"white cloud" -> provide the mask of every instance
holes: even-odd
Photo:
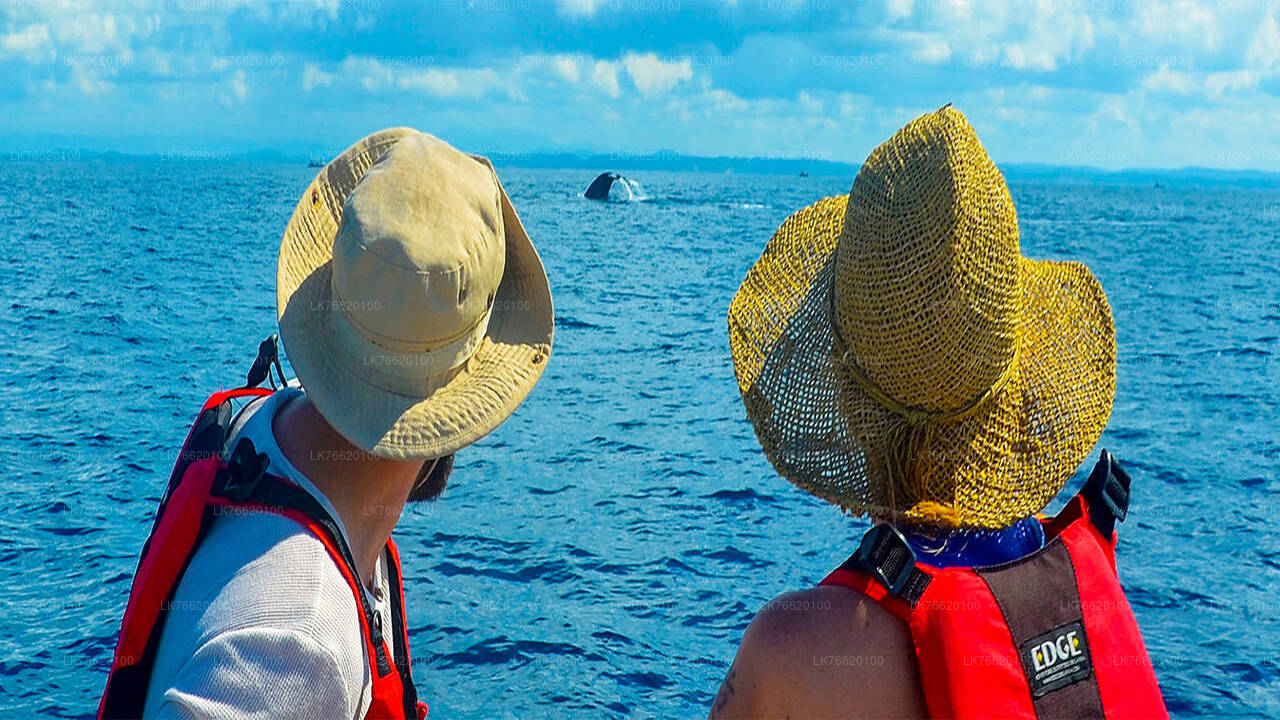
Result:
[[[1250,70],[1239,70],[1210,73],[1205,78],[1205,90],[1210,99],[1217,100],[1223,99],[1230,95],[1246,90],[1251,90],[1256,87],[1260,79],[1258,73]]]
[[[653,53],[640,54],[628,53],[622,58],[622,62],[633,83],[643,96],[649,97],[667,92],[682,80],[692,79],[692,69],[689,59],[674,61],[663,61]]]
[[[749,103],[730,91],[716,88],[703,90],[699,98],[718,113],[739,113],[749,108]]]
[[[561,14],[568,17],[590,17],[594,15],[598,6],[603,5],[603,0],[558,0],[558,8]]]
[[[1091,48],[1094,42],[1093,24],[1087,14],[1071,14],[1063,12],[1052,15],[1045,14],[1028,23],[1026,39],[1006,44],[1004,56],[1014,68],[1044,71],[1057,70],[1061,62]]]
[[[1154,92],[1164,92],[1182,95],[1188,95],[1198,90],[1200,85],[1196,78],[1188,73],[1170,68],[1166,65],[1161,65],[1158,70],[1142,79],[1142,87],[1146,90]]]
[[[248,95],[248,86],[246,74],[244,70],[236,70],[231,76],[223,88],[219,90],[218,96],[223,105],[231,107],[244,102]]]
[[[317,87],[326,87],[332,85],[336,75],[325,72],[316,65],[312,63],[308,63],[304,66],[303,79],[303,87],[305,91],[309,92]]]
[[[349,56],[341,62],[339,67],[341,72],[344,76],[355,80],[361,87],[370,92],[375,92],[392,83],[393,79],[393,73],[376,59],[362,56]]]
[[[886,5],[886,11],[888,20],[892,22],[910,17],[912,13],[913,5],[913,0],[887,0]]]
[[[855,102],[854,97],[851,93],[841,93],[839,111],[842,117],[853,117],[857,112],[858,106]]]
[[[139,65],[155,75],[162,77],[171,76],[173,73],[172,60],[172,54],[164,51],[152,49],[145,49],[142,53]]]
[[[945,62],[950,58],[952,53],[950,45],[946,40],[938,39],[932,39],[925,42],[913,52],[912,59],[918,62],[929,64],[937,64]]]
[[[1270,13],[1261,23],[1245,55],[1245,63],[1247,67],[1267,71],[1274,71],[1280,63],[1280,30],[1277,26],[1275,15]]]
[[[106,68],[96,68],[83,65],[71,65],[71,78],[81,92],[87,95],[99,95],[113,89],[112,83],[105,78],[109,75],[114,74],[114,69]]]
[[[1182,48],[1199,47],[1212,50],[1217,47],[1221,39],[1222,31],[1218,16],[1211,7],[1192,0],[1175,0],[1168,2],[1157,0],[1146,0],[1136,6],[1137,12],[1128,25],[1140,36],[1156,40],[1163,44],[1178,46]]]
[[[0,57],[6,57],[10,56],[19,57],[30,63],[39,63],[51,61],[57,55],[50,43],[50,37],[47,26],[40,24],[33,24],[15,32],[11,32],[0,37]]]
[[[236,101],[243,102],[247,95],[247,88],[246,75],[244,70],[237,70],[233,76],[231,82],[231,89]]]
[[[563,55],[554,57],[552,61],[552,66],[558,76],[570,83],[577,83],[580,79],[580,68],[577,60],[571,56]]]
[[[620,88],[618,80],[619,63],[600,60],[595,63],[592,75],[592,83],[602,89],[612,98],[617,98],[620,94]]]
[[[361,56],[349,56],[340,63],[337,74],[347,81],[357,83],[368,92],[375,93],[393,90],[424,92],[435,97],[454,99],[478,99],[494,91],[516,100],[521,97],[519,90],[506,76],[491,68],[429,68],[424,70],[417,64],[388,64],[375,57]],[[304,71],[304,86],[310,79],[313,87],[338,80],[334,74],[327,73],[317,68],[313,71],[309,68]]]
[[[491,90],[504,90],[509,97],[513,94],[496,71],[487,68],[477,69],[470,68],[450,69],[439,69],[434,68],[423,71],[415,71],[401,76],[397,82],[399,87],[405,89],[419,89],[441,98],[453,98],[462,97],[475,99],[481,97]]]
[[[798,94],[798,101],[803,111],[807,113],[815,114],[823,111],[824,105],[822,101],[805,90],[801,90]]]
[[[1022,70],[1044,72],[1056,70],[1065,62],[1074,60],[1095,46],[1096,34],[1091,3],[1062,3],[1051,0],[991,0],[980,3],[971,3],[964,0],[946,0],[925,3],[913,10],[912,26],[928,31],[920,38],[921,30],[878,29],[905,48],[917,62],[932,64],[941,63],[958,54],[973,66],[997,65]]]
[[[159,26],[159,19],[147,15],[86,13],[73,2],[56,7],[59,14],[50,19],[52,34],[63,54],[95,55],[131,53],[137,41],[149,39]]]

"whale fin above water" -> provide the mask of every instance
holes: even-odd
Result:
[[[615,180],[622,178],[619,174],[612,172],[604,172],[597,176],[584,193],[585,198],[600,200],[607,200],[611,186]]]

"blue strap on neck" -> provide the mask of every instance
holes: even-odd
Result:
[[[919,562],[938,568],[961,567],[980,567],[996,565],[1019,559],[1043,547],[1046,541],[1043,526],[1034,517],[1024,519],[1009,527],[997,530],[964,529],[939,531],[908,527],[900,528]]]

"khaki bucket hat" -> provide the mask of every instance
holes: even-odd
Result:
[[[746,410],[766,454],[779,473],[803,489],[853,512],[892,521],[949,527],[1002,528],[1041,510],[1060,490],[1097,441],[1109,417],[1115,393],[1116,350],[1112,313],[1099,282],[1082,263],[1031,260],[1020,255],[1017,216],[1006,183],[962,113],[948,106],[912,121],[869,155],[847,196],[828,197],[790,216],[777,231],[733,298],[728,317],[731,352]]]
[[[277,309],[281,338],[297,376],[320,413],[348,440],[376,456],[405,459],[444,457],[479,439],[502,423],[530,392],[549,361],[554,331],[552,300],[544,267],[489,160],[460,152],[436,137],[406,127],[377,132],[357,142],[322,169],[304,192],[284,232],[277,265]]]

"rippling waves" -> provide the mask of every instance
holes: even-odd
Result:
[[[849,554],[863,526],[776,478],[760,453],[739,401],[727,350],[724,310],[743,275],[786,214],[822,196],[846,191],[850,179],[645,173],[646,202],[604,205],[580,197],[591,172],[507,170],[502,174],[552,277],[558,316],[557,347],[543,381],[512,420],[460,458],[444,500],[409,512],[397,532],[404,557],[416,676],[435,718],[703,716],[747,623],[763,602],[785,590],[811,585]],[[240,383],[257,342],[274,328],[274,260],[280,232],[311,172],[303,167],[235,163],[79,162],[45,165],[0,162],[0,217],[8,237],[0,254],[0,277],[11,296],[0,305],[0,452],[9,490],[0,517],[0,555],[5,571],[0,649],[0,705],[13,713],[84,717],[95,709],[134,565],[174,452],[201,400],[213,389]],[[1273,519],[1280,497],[1280,341],[1280,192],[1270,190],[1109,188],[1015,183],[1026,255],[1087,260],[1107,290],[1115,311],[1120,353],[1117,405],[1104,444],[1130,463],[1138,485],[1120,548],[1121,569],[1173,713],[1184,716],[1280,716],[1280,536]]]

